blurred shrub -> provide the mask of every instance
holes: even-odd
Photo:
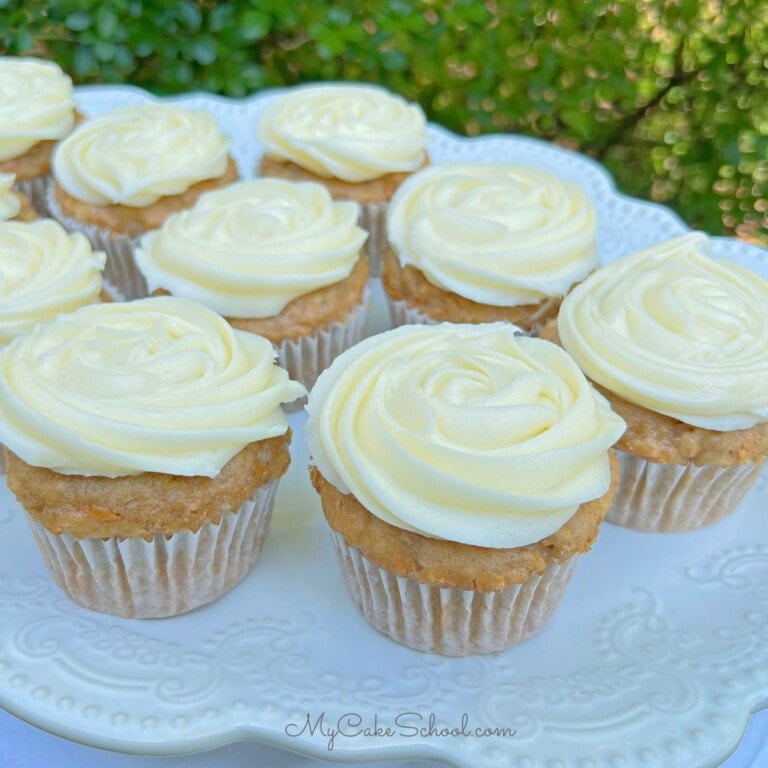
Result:
[[[287,2],[280,0],[232,2],[145,0],[62,0],[55,2],[0,0],[0,48],[13,53],[35,53],[55,58],[77,83],[130,82],[160,94],[201,89],[239,98],[265,87],[317,80],[364,80],[377,82],[420,102],[431,119],[468,136],[504,130],[541,137],[589,154],[607,165],[623,191],[670,205],[693,227],[768,241],[766,179],[768,175],[768,17],[763,0],[473,0]]]

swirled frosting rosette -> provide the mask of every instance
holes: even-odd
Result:
[[[161,228],[144,235],[135,254],[136,262],[146,279],[150,291],[162,288],[173,294],[197,300],[227,317],[238,318],[262,318],[277,315],[293,299],[347,278],[359,257],[367,233],[357,226],[358,206],[352,202],[335,202],[322,185],[263,178],[234,184],[222,189],[204,194],[192,209],[172,215]]]
[[[75,107],[71,80],[55,63],[30,57],[1,56],[0,61],[0,162],[20,156],[41,141],[60,139],[68,134],[74,125]]]
[[[15,174],[4,173],[0,173],[0,223],[12,219],[17,216],[21,208],[21,200],[11,191],[15,181]]]
[[[565,298],[557,321],[561,342],[592,380],[632,403],[704,429],[722,431],[745,429],[768,420],[768,283],[749,270],[731,262],[712,258],[708,238],[700,233],[686,233],[601,267]]]
[[[180,194],[199,182],[220,177],[226,169],[229,161],[230,142],[221,132],[213,115],[206,111],[189,109],[176,105],[149,102],[115,109],[85,122],[58,145],[53,157],[53,172],[58,184],[73,198],[96,206],[119,205],[138,208],[152,205],[162,197]]]
[[[5,222],[0,224],[0,345],[4,345],[41,322],[52,320],[58,315],[99,301],[102,288],[102,271],[106,257],[102,251],[94,251],[84,235],[76,233],[71,234],[55,221],[43,219],[31,223]]]
[[[610,486],[609,450],[625,427],[562,349],[544,340],[522,337],[510,323],[468,325],[405,326],[365,340],[342,355],[320,376],[309,397],[307,437],[313,458],[321,475],[343,493],[351,493],[367,510],[387,523],[431,537],[491,548],[517,547],[541,540],[564,525],[582,503],[602,496]]]
[[[342,179],[347,182],[364,182],[394,172],[410,172],[421,166],[425,159],[425,117],[420,107],[377,86],[350,84],[314,84],[293,88],[270,103],[260,117],[257,127],[257,138],[271,159],[291,162],[321,177]]]
[[[479,303],[498,306],[533,305],[551,296],[561,296],[597,266],[596,213],[585,191],[579,184],[561,179],[544,169],[523,165],[476,163],[472,164],[445,164],[421,170],[404,182],[395,194],[388,209],[387,226],[389,241],[402,266],[413,265],[434,285]]]
[[[286,372],[274,364],[275,351],[266,339],[233,329],[222,317],[194,302],[169,296],[130,302],[93,305],[62,316],[13,341],[0,355],[0,438],[17,455],[30,465],[49,468],[59,473],[113,477],[133,475],[147,471],[186,476],[215,476],[227,461],[249,443],[284,434],[288,425],[280,404],[305,394],[304,386],[289,380]]]

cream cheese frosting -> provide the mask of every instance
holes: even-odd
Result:
[[[288,424],[281,404],[303,395],[307,391],[275,363],[275,350],[264,337],[233,329],[222,317],[199,304],[175,297],[155,297],[136,301],[92,305],[59,317],[14,340],[0,354],[0,440],[27,463],[61,473],[115,477],[151,471],[187,476],[215,476],[228,460],[250,443],[285,433]]]
[[[0,173],[0,223],[14,218],[18,214],[21,209],[21,200],[13,193],[12,189],[15,182],[15,174],[7,173]]]
[[[319,378],[309,395],[306,435],[313,460],[321,474],[343,493],[352,493],[369,511],[387,523],[430,536],[475,545],[499,548],[519,547],[543,539],[561,527],[584,502],[603,496],[611,484],[608,451],[623,433],[624,424],[561,348],[542,339],[520,336],[516,327],[508,323],[474,324],[406,325],[367,339],[340,355]]]
[[[0,56],[0,162],[21,156],[40,141],[61,139],[71,131],[75,118],[75,106],[71,79],[55,63],[30,57]]]
[[[146,278],[150,292],[162,288],[175,295],[197,300],[227,317],[258,318],[276,316],[292,299],[347,278],[359,258],[367,233],[357,225],[359,206],[353,202],[335,202],[323,185],[263,178],[236,183],[201,196],[193,208],[170,216],[161,228],[144,235],[135,253],[136,262]]]
[[[768,420],[768,282],[737,263],[711,257],[711,241],[703,234],[693,232],[669,239],[601,267],[566,297],[559,314],[558,329],[561,342],[591,379],[630,402],[695,426],[720,431],[743,429]]]
[[[264,110],[257,124],[257,138],[268,156],[277,161],[289,161],[321,177],[340,179],[349,182],[365,182],[393,172],[408,172],[419,168],[425,161],[426,121],[420,106],[377,86],[358,84],[315,84],[293,88],[270,103]]]
[[[0,223],[0,345],[6,345],[15,337],[28,331],[38,323],[54,319],[60,313],[70,311],[99,301],[102,288],[102,271],[107,257],[100,251],[93,251],[87,237],[77,233],[69,234],[57,221],[41,219],[31,223],[13,222]]]
[[[213,115],[207,111],[188,109],[175,104],[148,102],[115,109],[85,122],[57,146],[52,163],[54,177],[67,193],[78,200],[97,206],[118,204],[130,207],[146,207],[158,201],[161,197],[180,194],[201,181],[220,177],[225,171],[229,161],[230,141],[220,130]]]
[[[497,306],[513,306],[535,304],[549,297],[564,295],[572,285],[585,277],[598,264],[595,209],[581,185],[561,179],[544,169],[523,165],[485,163],[463,164],[439,164],[420,171],[404,182],[391,200],[387,215],[387,230],[390,243],[402,266],[413,265],[435,286],[480,303]]]

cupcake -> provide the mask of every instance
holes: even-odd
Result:
[[[768,283],[750,270],[725,260],[711,258],[709,238],[700,233],[687,233],[634,253],[597,270],[565,298],[555,327],[547,328],[549,337],[555,336],[626,421],[628,429],[617,445],[621,470],[619,486],[607,520],[624,526],[645,531],[686,531],[708,525],[733,512],[757,478],[768,447]]]
[[[179,298],[158,297],[135,301],[88,306],[41,325],[13,341],[0,354],[0,437],[7,446],[8,486],[24,509],[46,566],[59,586],[76,602],[97,612],[136,618],[162,617],[185,612],[217,598],[241,580],[256,562],[266,534],[277,482],[288,467],[290,432],[280,403],[295,399],[304,389],[274,363],[274,351],[268,340],[233,329],[222,317],[202,306]]]
[[[279,360],[292,377],[311,389],[318,374],[337,354],[363,338],[366,332],[368,264],[361,251],[367,234],[357,226],[358,205],[349,201],[334,201],[323,185],[266,178],[240,182],[201,196],[193,208],[170,216],[162,227],[146,234],[139,242],[134,258],[151,291],[161,291],[198,301],[225,316],[235,327],[267,337],[277,347]]]
[[[11,173],[15,175],[18,188],[27,196],[35,208],[44,212],[45,187],[50,176],[52,152],[58,141],[70,133],[76,121],[76,110],[71,79],[53,62],[30,57],[0,56],[0,173]]]
[[[479,163],[434,166],[414,174],[396,193],[388,208],[387,225],[389,242],[382,277],[393,325],[408,323],[464,322],[473,323],[508,321],[531,333],[556,315],[563,295],[598,265],[595,209],[581,185],[563,180],[543,169],[522,165]]]
[[[27,196],[23,193],[14,189],[15,179],[15,174],[9,173],[0,173],[0,223],[7,221],[21,221],[28,222],[37,218],[37,213]]]
[[[49,191],[48,202],[51,213],[69,229],[83,231],[96,246],[108,252],[106,276],[128,299],[146,295],[146,286],[133,261],[132,255],[136,237],[161,225],[171,213],[190,207],[203,192],[228,184],[237,178],[237,168],[230,154],[230,143],[220,130],[211,114],[201,110],[186,109],[178,105],[148,102],[113,110],[83,123],[57,147],[53,157],[53,182]]]
[[[257,127],[257,138],[264,150],[259,167],[260,174],[299,181],[314,181],[324,184],[336,199],[357,201],[361,206],[361,224],[369,233],[367,252],[374,276],[378,276],[385,237],[385,215],[387,204],[400,184],[414,172],[429,163],[426,151],[426,120],[420,107],[378,86],[352,83],[318,83],[290,89],[270,103],[261,114]]]
[[[609,505],[616,480],[611,448],[625,427],[562,349],[544,340],[523,336],[509,323],[488,324],[407,325],[369,338],[339,356],[318,380],[309,397],[306,434],[312,458],[311,475],[329,525],[340,564],[355,603],[375,628],[408,647],[450,656],[501,651],[543,628],[559,604],[580,554],[590,550]]]
[[[38,324],[54,319],[58,314],[101,301],[103,291],[102,276],[105,257],[104,252],[94,252],[86,238],[78,234],[69,235],[56,221],[41,219],[31,223],[8,221],[0,223],[0,349]],[[0,473],[5,472],[5,460],[0,443]]]

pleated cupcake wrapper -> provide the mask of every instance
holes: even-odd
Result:
[[[40,217],[48,217],[49,211],[47,201],[47,192],[50,179],[50,174],[26,180],[17,180],[14,184],[14,188],[26,196]]]
[[[392,299],[385,291],[392,328],[408,324],[415,324],[434,325],[443,322],[432,317],[426,312],[419,308],[408,305],[405,301]],[[530,331],[521,330],[526,335],[538,335],[542,327],[556,314],[552,309],[555,298],[541,305],[532,316],[533,325]]]
[[[287,370],[291,378],[300,382],[310,391],[320,373],[342,352],[365,338],[367,331],[370,289],[366,287],[361,303],[350,313],[345,322],[336,322],[318,330],[314,334],[293,339],[287,339],[277,346],[279,364]],[[306,397],[302,397],[291,403],[283,406],[286,411],[295,411],[301,409],[306,402]]]
[[[342,534],[331,531],[338,560],[356,605],[373,627],[399,643],[417,650],[449,656],[460,656],[498,652],[528,638],[546,625],[560,602],[573,574],[579,555],[574,555],[560,564],[554,564],[523,582],[495,592],[486,592],[436,587],[411,578],[400,577],[375,565],[358,549],[348,546]]]
[[[366,203],[360,205],[359,225],[369,233],[365,246],[365,250],[369,263],[371,277],[380,277],[383,267],[384,255],[387,245],[386,217],[388,206],[387,202],[380,203]]]
[[[434,319],[426,313],[419,309],[408,305],[405,301],[391,299],[385,291],[390,316],[391,324],[393,328],[408,324],[413,324],[434,325],[439,324],[440,321]]]
[[[52,182],[47,189],[46,200],[50,215],[58,221],[68,232],[80,232],[86,236],[94,249],[104,251],[107,256],[104,272],[104,277],[117,288],[121,295],[127,299],[143,298],[149,294],[146,280],[138,268],[134,259],[134,252],[139,239],[120,234],[115,234],[105,229],[84,223],[72,217],[64,215],[54,193],[54,186]]]
[[[615,524],[638,530],[657,532],[689,531],[710,525],[730,514],[737,508],[760,474],[762,463],[749,463],[723,467],[712,465],[682,465],[653,462],[616,449],[620,465],[619,484],[606,520]]]
[[[74,601],[93,611],[129,618],[157,618],[184,613],[214,600],[229,590],[244,578],[256,563],[268,531],[276,488],[279,482],[279,477],[258,488],[251,499],[243,503],[237,511],[224,513],[218,524],[204,524],[197,532],[185,531],[175,533],[169,537],[158,533],[150,542],[139,538],[89,538],[77,540],[67,534],[55,535],[28,516],[28,521],[46,566],[59,587]]]

